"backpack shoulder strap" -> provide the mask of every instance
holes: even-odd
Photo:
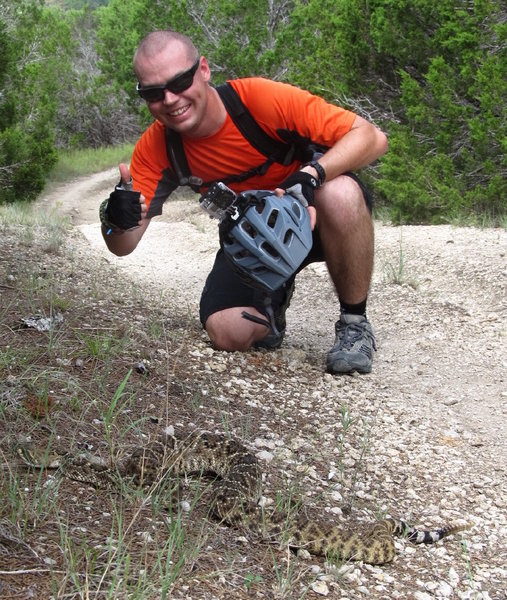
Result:
[[[194,191],[199,192],[203,181],[198,178],[193,176],[192,177],[184,149],[183,142],[179,133],[166,127],[165,134],[166,152],[174,171],[178,186],[190,186]]]
[[[295,156],[295,148],[293,144],[283,142],[273,138],[265,132],[252,115],[230,83],[226,83],[215,87],[218,93],[225,106],[228,113],[238,129],[254,148],[272,161],[287,165],[293,161]]]

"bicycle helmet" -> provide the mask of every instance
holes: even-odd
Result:
[[[287,194],[281,197],[276,196],[273,192],[260,190],[244,192],[238,196],[237,203],[239,214],[236,219],[228,217],[220,226],[220,238],[221,246],[227,257],[249,285],[272,292],[285,283],[297,270],[310,251],[313,241],[309,213],[293,196]]]

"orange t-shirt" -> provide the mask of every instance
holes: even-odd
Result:
[[[247,78],[229,81],[254,118],[267,134],[276,139],[281,139],[276,130],[296,132],[318,144],[330,147],[350,130],[356,116],[353,112],[328,103],[323,99],[291,85],[260,78]],[[227,113],[226,120],[220,129],[212,136],[197,139],[183,138],[185,152],[191,173],[205,181],[218,181],[228,176],[242,173],[265,162],[267,158],[250,145]],[[134,189],[142,192],[146,198],[149,217],[161,214],[164,201],[177,186],[171,165],[166,152],[164,126],[156,120],[142,135],[135,148],[130,168],[134,183]],[[237,192],[249,189],[274,189],[289,175],[299,168],[300,163],[296,161],[287,166],[276,163],[272,164],[264,175],[255,175],[240,183],[231,183],[230,187]]]

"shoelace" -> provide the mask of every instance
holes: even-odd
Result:
[[[366,328],[364,325],[357,323],[346,324],[345,328],[340,330],[341,337],[337,349],[339,350],[343,349],[350,350],[356,341],[361,337],[365,336],[369,338],[375,351],[376,349],[375,338]]]

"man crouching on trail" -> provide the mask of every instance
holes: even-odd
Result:
[[[161,214],[163,204],[178,185],[190,185],[197,191],[205,192],[213,182],[224,181],[235,193],[247,190],[273,190],[280,196],[287,192],[296,197],[309,210],[313,232],[313,246],[301,268],[312,262],[325,261],[339,298],[340,314],[335,326],[336,340],[327,357],[327,369],[329,373],[370,372],[375,344],[373,330],[366,316],[366,305],[373,264],[374,242],[370,197],[364,186],[353,172],[373,162],[387,151],[387,137],[375,126],[352,112],[330,104],[318,97],[290,85],[256,77],[232,80],[228,84],[267,135],[276,142],[292,143],[295,148],[312,145],[320,149],[317,160],[304,161],[301,153],[295,152],[292,160],[277,161],[266,156],[239,130],[216,89],[210,85],[210,67],[189,38],[174,31],[154,31],[142,40],[134,56],[134,69],[138,79],[138,91],[156,120],[143,134],[136,145],[130,167],[120,164],[121,185],[116,190],[123,198],[121,204],[111,200],[102,207],[101,215],[103,236],[110,251],[117,255],[126,255],[135,249],[153,217]],[[271,299],[278,330],[276,335],[262,323],[265,316],[264,296],[243,281],[220,249],[203,291],[200,304],[200,318],[214,346],[226,351],[244,351],[251,347],[279,348],[285,332],[285,313],[294,289],[294,276],[273,293]],[[180,140],[190,176],[186,176],[176,161],[174,138]],[[259,318],[259,322],[243,318],[244,311]]]

